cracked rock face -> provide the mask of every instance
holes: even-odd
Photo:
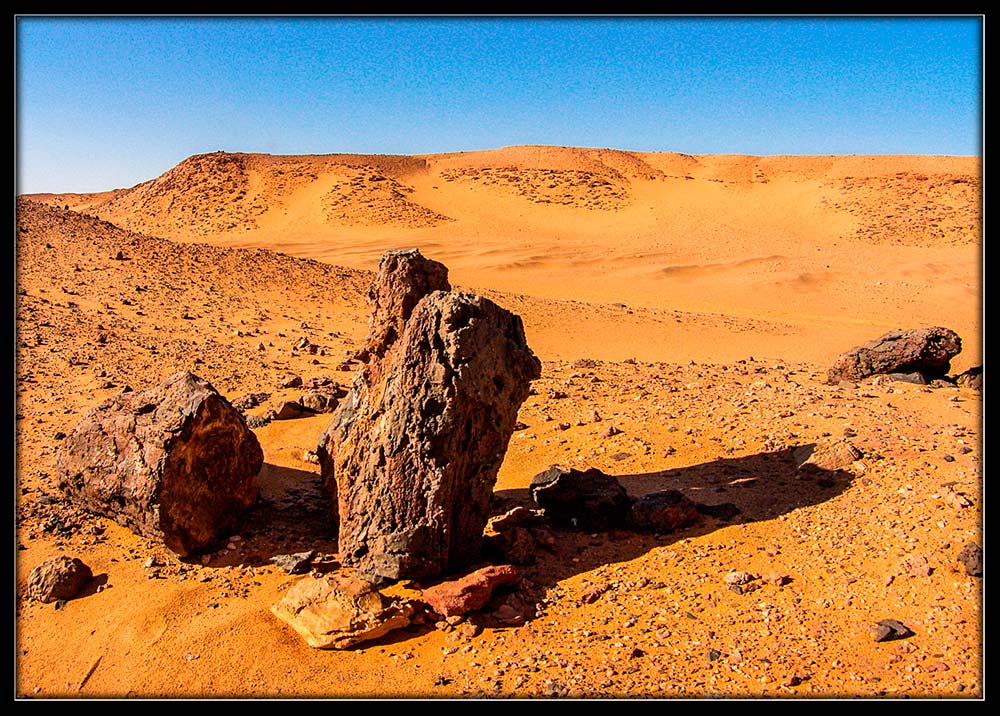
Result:
[[[263,462],[263,453],[255,435],[249,429],[243,417],[209,383],[188,372],[178,372],[157,386],[141,392],[123,392],[89,410],[62,443],[56,466],[60,490],[74,503],[85,510],[104,515],[152,540],[159,541],[181,556],[199,551],[236,526],[242,514],[257,498],[256,476]]]
[[[540,363],[527,346],[520,318],[485,298],[470,294],[433,290],[416,301],[408,318],[384,317],[400,331],[396,340],[373,324],[372,334],[384,336],[389,343],[371,343],[367,362],[321,440],[318,450],[327,490],[337,495],[339,518],[339,548],[342,561],[363,573],[394,579],[435,576],[474,562],[480,555],[493,487],[515,424],[518,409],[528,395],[531,381],[540,376]],[[400,287],[383,275],[394,262],[384,259],[373,293],[375,313],[391,305],[404,312],[418,291],[435,283],[418,270],[423,256],[407,252],[410,270],[396,275],[408,283]],[[426,262],[429,275],[438,275],[434,262]],[[408,299],[386,299],[385,292]]]
[[[927,379],[942,378],[949,372],[951,359],[962,351],[961,338],[952,330],[941,326],[921,329],[905,330],[895,330],[840,355],[828,371],[827,380],[828,384],[835,384],[842,380],[859,381],[877,374],[908,373],[918,372]]]

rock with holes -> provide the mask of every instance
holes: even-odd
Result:
[[[834,385],[843,380],[860,381],[877,374],[919,373],[928,381],[938,378],[944,378],[950,369],[950,360],[962,350],[961,338],[953,331],[943,326],[909,330],[895,330],[840,355],[828,371],[827,382]]]
[[[74,598],[93,577],[91,568],[78,558],[74,558],[64,555],[58,555],[45,560],[31,571],[27,581],[27,597],[45,603]]]
[[[237,526],[243,513],[257,498],[256,477],[264,461],[261,447],[241,414],[207,382],[189,372],[178,372],[153,388],[137,392],[122,392],[88,411],[62,442],[56,465],[59,488],[73,504],[113,520],[150,539],[158,541],[183,556],[201,550]]]
[[[540,364],[526,343],[521,318],[481,296],[434,289],[447,281],[436,263],[427,261],[416,251],[390,252],[384,259],[371,294],[375,322],[363,351],[366,362],[318,445],[325,487],[337,496],[340,560],[362,573],[394,579],[437,576],[478,560],[496,476],[515,426],[518,409],[528,395],[531,381],[540,377]]]

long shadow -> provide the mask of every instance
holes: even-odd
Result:
[[[801,445],[777,451],[726,459],[655,472],[615,476],[633,498],[655,491],[677,489],[695,502],[711,507],[729,503],[740,510],[731,520],[704,514],[696,525],[664,534],[638,533],[618,528],[600,532],[548,525],[556,538],[550,549],[538,549],[536,562],[522,567],[524,576],[540,588],[548,588],[574,575],[590,571],[606,564],[632,560],[656,548],[675,543],[683,539],[702,536],[729,525],[773,519],[799,508],[822,503],[845,491],[855,476],[843,470],[825,470],[812,465],[799,469],[793,454]],[[497,491],[495,512],[501,513],[517,505],[536,509],[528,489]],[[477,621],[485,626],[494,624],[488,616]],[[524,616],[529,622],[533,616],[529,613]]]
[[[316,555],[310,566],[321,571],[337,567],[325,556],[338,551],[333,506],[329,498],[322,489],[320,473],[265,463],[258,475],[259,498],[242,518],[238,531],[241,539],[234,550],[220,554],[223,550],[217,550],[205,566],[218,567],[242,564],[253,566],[270,565],[273,556],[315,551]],[[199,561],[203,557],[194,554],[188,561]],[[224,538],[218,546],[224,545],[228,541]]]

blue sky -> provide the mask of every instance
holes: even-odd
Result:
[[[982,154],[982,17],[463,17],[230,17],[143,18],[19,16],[16,20],[17,192],[105,191],[152,179],[193,154],[218,150],[281,154],[336,153],[415,154],[489,149],[521,143],[692,153],[793,154]]]

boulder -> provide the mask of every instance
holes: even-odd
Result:
[[[276,617],[291,626],[312,647],[322,649],[346,649],[361,642],[379,638],[396,629],[408,626],[414,610],[409,602],[387,597],[379,592],[373,584],[365,580],[342,574],[333,573],[319,578],[306,577],[288,589],[285,596],[270,610]]]
[[[638,531],[653,532],[664,534],[696,524],[700,519],[699,506],[679,491],[670,489],[651,493],[634,500],[626,515],[626,524],[631,528]]]
[[[950,368],[950,360],[962,350],[961,338],[952,330],[942,327],[910,330],[895,330],[840,355],[828,370],[827,383],[835,385],[843,380],[860,381],[877,374],[911,373],[919,372],[928,380],[945,377]]]
[[[554,466],[532,478],[530,486],[531,496],[547,517],[557,524],[593,530],[602,530],[622,524],[631,506],[631,501],[624,488],[617,479],[594,468],[582,471]]]
[[[420,292],[448,282],[442,265],[428,261],[415,251],[387,253],[371,293],[374,322],[362,353],[367,361],[319,442],[318,450],[325,487],[337,500],[339,523],[339,550],[342,562],[364,574],[396,579],[436,576],[473,563],[479,558],[495,480],[514,428],[518,409],[528,395],[531,381],[540,376],[540,363],[528,347],[520,318],[481,296],[435,290],[421,297]]]
[[[482,608],[488,603],[495,589],[500,586],[515,584],[520,580],[520,573],[511,565],[491,565],[470,573],[458,579],[441,583],[422,591],[422,597],[435,612],[446,617],[465,614]]]
[[[862,458],[864,454],[847,440],[836,440],[830,441],[822,440],[815,444],[804,445],[797,448],[792,452],[798,470],[818,469],[830,471],[843,470],[852,466],[854,462]]]
[[[78,558],[73,558],[63,555],[48,558],[32,570],[27,581],[27,597],[44,603],[73,599],[93,577],[91,568]]]
[[[236,527],[244,511],[257,500],[256,476],[264,462],[261,447],[241,414],[209,384],[191,372],[178,372],[159,385],[140,392],[122,392],[88,411],[62,442],[56,465],[59,488],[74,505],[112,519],[145,537],[159,541],[181,556],[201,550],[227,531]]]

